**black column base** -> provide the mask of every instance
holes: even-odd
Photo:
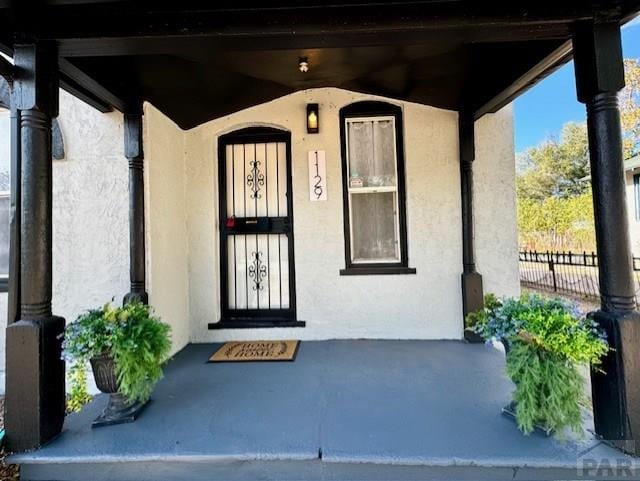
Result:
[[[517,406],[514,400],[511,403],[502,408],[501,412],[503,416],[511,420],[515,423],[517,423]],[[548,427],[543,426],[538,424],[534,424],[535,431],[540,433],[547,437],[551,436],[553,433],[553,429]]]
[[[484,307],[484,300],[482,276],[476,272],[471,272],[467,273],[463,273],[461,277],[462,287],[463,309],[463,313],[465,321],[463,325],[465,326],[464,339],[472,343],[480,343],[485,341],[476,333],[466,330],[466,318],[469,313],[476,312]]]
[[[62,317],[52,316],[46,319],[34,320],[21,320],[8,326],[6,332],[6,378],[5,423],[8,448],[15,452],[35,449],[57,436],[62,430],[65,414],[65,366],[61,356],[61,335],[64,329],[65,321]]]
[[[123,301],[123,305],[133,302],[139,302],[145,305],[148,305],[148,293],[145,291],[139,291],[133,292],[134,291],[127,293],[124,297]]]
[[[120,424],[134,422],[146,406],[149,401],[141,402],[129,403],[123,395],[119,393],[109,394],[109,400],[107,405],[101,414],[92,423],[93,428]]]
[[[597,311],[591,315],[606,332],[611,350],[604,360],[601,368],[603,372],[591,371],[595,431],[602,439],[624,451],[636,456],[640,456],[640,358],[637,353],[640,345],[640,314],[636,312],[628,312],[622,313]]]

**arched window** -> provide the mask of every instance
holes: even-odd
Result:
[[[340,272],[345,275],[358,274],[388,274],[415,273],[415,269],[408,268],[405,198],[405,180],[402,112],[400,107],[388,103],[373,101],[365,101],[348,105],[340,110],[344,208],[345,252],[346,268]]]

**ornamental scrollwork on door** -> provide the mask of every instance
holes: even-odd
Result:
[[[258,251],[259,252],[252,252],[251,256],[253,259],[251,264],[248,269],[249,277],[254,281],[253,291],[261,291],[265,288],[263,282],[267,275],[267,267],[263,264],[262,257],[263,256],[262,252]]]
[[[260,166],[261,162],[257,160],[250,161],[251,171],[249,175],[248,173],[246,180],[247,184],[251,189],[250,197],[253,199],[261,198],[260,190],[262,185],[263,187],[265,183],[265,178],[264,174],[260,170]]]

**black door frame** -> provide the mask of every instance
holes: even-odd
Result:
[[[297,321],[295,279],[295,271],[293,215],[291,136],[290,132],[268,127],[248,127],[218,137],[218,190],[219,194],[220,274],[221,318],[220,322],[208,324],[210,329],[272,327],[304,327],[305,323]],[[274,143],[285,142],[287,176],[286,183],[287,217],[271,217],[266,232],[264,223],[244,222],[244,220],[253,218],[235,218],[239,225],[233,228],[227,227],[227,193],[226,150],[227,145],[266,143]],[[289,309],[229,309],[227,237],[238,233],[255,234],[268,232],[274,234],[286,234],[288,239],[289,273]]]

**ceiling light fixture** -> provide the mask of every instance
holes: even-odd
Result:
[[[299,71],[303,73],[309,72],[308,71],[309,69],[309,65],[307,57],[300,57],[299,60]]]

